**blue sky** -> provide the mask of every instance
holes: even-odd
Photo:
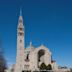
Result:
[[[72,67],[72,61],[71,63],[72,59],[72,0],[0,0],[0,38],[2,39],[3,43],[4,54],[7,61],[8,65],[14,64],[15,63],[16,53],[16,47],[17,31],[18,20],[20,9],[21,6],[22,8],[23,15],[25,30],[25,42],[26,46],[29,45],[30,40],[32,40],[33,45],[36,47],[41,46],[39,45],[43,44],[47,47],[49,48],[52,53],[53,59],[56,60],[57,63],[62,66],[67,66]],[[31,34],[32,32],[32,36]]]

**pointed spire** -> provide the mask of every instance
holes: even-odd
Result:
[[[23,28],[24,26],[23,25],[23,21],[22,12],[22,8],[20,8],[20,13],[18,23],[18,27],[19,27]]]
[[[32,46],[32,41],[30,41],[30,46]]]
[[[20,8],[20,16],[22,16],[22,8]]]

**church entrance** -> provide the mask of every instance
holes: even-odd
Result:
[[[21,72],[32,72],[30,71],[24,70]]]

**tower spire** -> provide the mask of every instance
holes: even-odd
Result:
[[[22,8],[20,8],[20,16],[22,16]]]

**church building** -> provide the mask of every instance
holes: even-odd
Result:
[[[26,49],[25,46],[25,28],[23,22],[22,12],[20,9],[20,14],[18,22],[17,31],[17,50],[16,57],[16,61],[15,65],[12,66],[12,67],[5,71],[6,72],[27,72],[25,71],[29,72],[27,71],[31,72],[35,71],[39,71],[44,67],[46,66],[47,69],[51,68],[52,71],[55,72],[65,72],[71,70],[65,67],[60,67],[59,69],[59,67],[53,59],[52,61],[52,54],[49,49],[50,48],[48,48],[42,44],[42,45],[36,48],[32,45],[32,42],[30,42],[30,44]],[[50,67],[48,68],[48,66]]]
[[[46,46],[42,45],[36,48],[32,45],[32,42],[30,42],[30,44],[28,48],[25,48],[25,28],[23,22],[22,11],[20,11],[20,14],[18,22],[17,33],[17,49],[16,62],[14,72],[22,72],[26,70],[26,71],[30,70],[28,71],[33,71],[37,70],[38,71],[41,64],[44,63],[46,65],[51,65],[52,67],[52,69],[57,70],[58,68],[58,67],[55,61],[52,60],[52,55],[50,51]]]

